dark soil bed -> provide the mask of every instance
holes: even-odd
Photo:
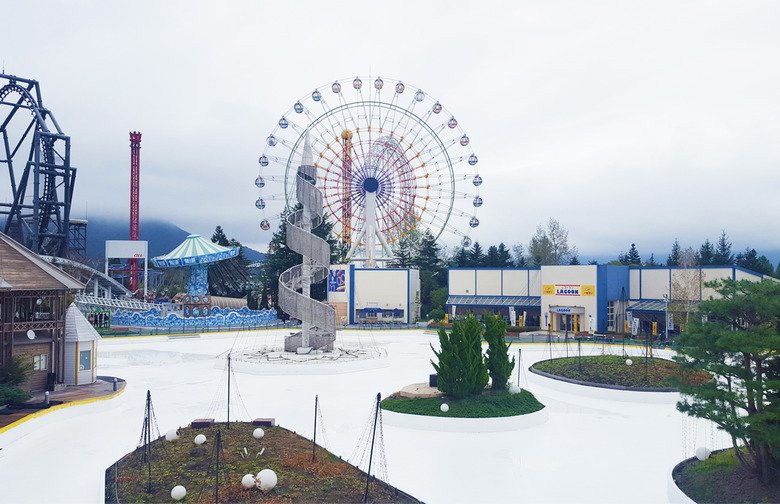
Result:
[[[757,477],[738,464],[732,449],[716,452],[708,460],[700,461],[695,458],[688,459],[677,465],[673,471],[673,478],[680,489],[694,501],[701,504],[708,503],[780,503],[780,485],[775,485],[768,487],[761,485]]]
[[[624,387],[657,389],[672,388],[670,378],[674,377],[689,383],[703,383],[709,381],[712,376],[708,373],[699,371],[693,372],[681,369],[677,362],[656,358],[647,359],[647,365],[644,358],[634,357],[631,365],[627,365],[627,357],[610,355],[598,355],[555,359],[548,361],[541,361],[534,364],[532,368],[549,374],[583,382]]]
[[[146,493],[149,479],[141,448],[130,453],[106,470],[105,502],[172,502],[171,489],[178,485],[185,486],[187,494],[180,502],[186,503],[215,502],[216,461],[214,448],[218,428],[222,438],[222,451],[220,455],[220,480],[219,503],[362,503],[365,490],[365,473],[317,446],[316,461],[312,461],[312,442],[281,427],[264,427],[265,434],[262,439],[255,439],[252,434],[256,427],[250,424],[231,423],[229,430],[224,423],[201,429],[181,429],[181,436],[178,440],[170,442],[163,437],[152,442],[151,494]],[[369,502],[419,502],[406,494],[378,480],[372,480],[369,487]],[[247,490],[240,483],[245,474],[256,474],[263,469],[272,469],[279,479],[276,487],[266,494],[255,488]],[[192,442],[197,434],[204,434],[208,441],[199,447]]]

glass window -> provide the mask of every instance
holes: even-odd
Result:
[[[82,371],[91,369],[91,350],[79,351],[79,370]]]
[[[48,354],[42,354],[38,355],[33,355],[33,371],[48,371]]]

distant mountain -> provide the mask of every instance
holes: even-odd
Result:
[[[166,254],[183,242],[191,233],[171,223],[158,220],[140,221],[139,232],[139,239],[149,241],[149,256],[154,257]],[[129,240],[129,224],[127,220],[115,220],[90,217],[87,226],[87,256],[103,256],[105,252],[105,240]],[[243,247],[244,256],[252,262],[262,261],[266,257],[262,253],[247,247]]]

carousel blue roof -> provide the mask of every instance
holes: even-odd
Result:
[[[228,248],[209,241],[196,234],[192,234],[187,237],[185,241],[168,254],[150,259],[155,267],[185,267],[217,262],[238,256],[239,248]]]

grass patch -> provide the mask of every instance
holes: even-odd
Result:
[[[281,427],[264,427],[265,436],[258,441],[252,434],[255,427],[250,424],[231,423],[229,430],[224,423],[203,429],[181,429],[181,438],[171,443],[162,438],[152,442],[152,492],[147,494],[148,480],[147,466],[143,462],[143,449],[138,449],[128,454],[106,470],[105,485],[105,502],[143,503],[172,502],[170,492],[175,485],[183,485],[188,492],[182,503],[215,502],[215,466],[214,447],[218,428],[221,434],[223,450],[220,456],[220,481],[219,502],[226,503],[332,503],[362,503],[365,487],[365,475],[356,468],[325,450],[317,446],[316,460],[312,460],[312,442]],[[256,474],[263,469],[272,469],[279,479],[276,487],[265,495],[258,489],[244,489],[240,482],[245,474]],[[372,479],[369,489],[369,499],[375,502],[419,502],[378,481]],[[199,447],[192,442],[196,434],[204,434],[208,441]]]
[[[673,472],[673,477],[679,488],[695,502],[700,503],[773,503],[780,502],[780,485],[762,486],[757,477],[741,466],[736,459],[733,449],[729,449],[713,453],[711,457],[703,461],[694,458],[686,460],[677,466]]]
[[[634,357],[632,366],[626,364],[627,357],[609,355],[573,357],[536,362],[533,367],[538,370],[554,375],[585,382],[640,388],[672,388],[669,379],[675,377],[692,384],[705,383],[711,379],[711,374],[701,371],[692,372],[682,369],[678,363],[663,359],[653,358],[647,360],[647,367],[643,357]]]
[[[485,390],[482,394],[475,396],[459,399],[449,397],[427,398],[402,398],[395,394],[383,400],[381,404],[383,409],[399,413],[430,416],[470,418],[486,418],[514,416],[528,414],[541,410],[544,406],[527,389],[515,394],[505,391],[499,391]],[[442,403],[448,403],[449,411],[445,413],[440,410]]]

